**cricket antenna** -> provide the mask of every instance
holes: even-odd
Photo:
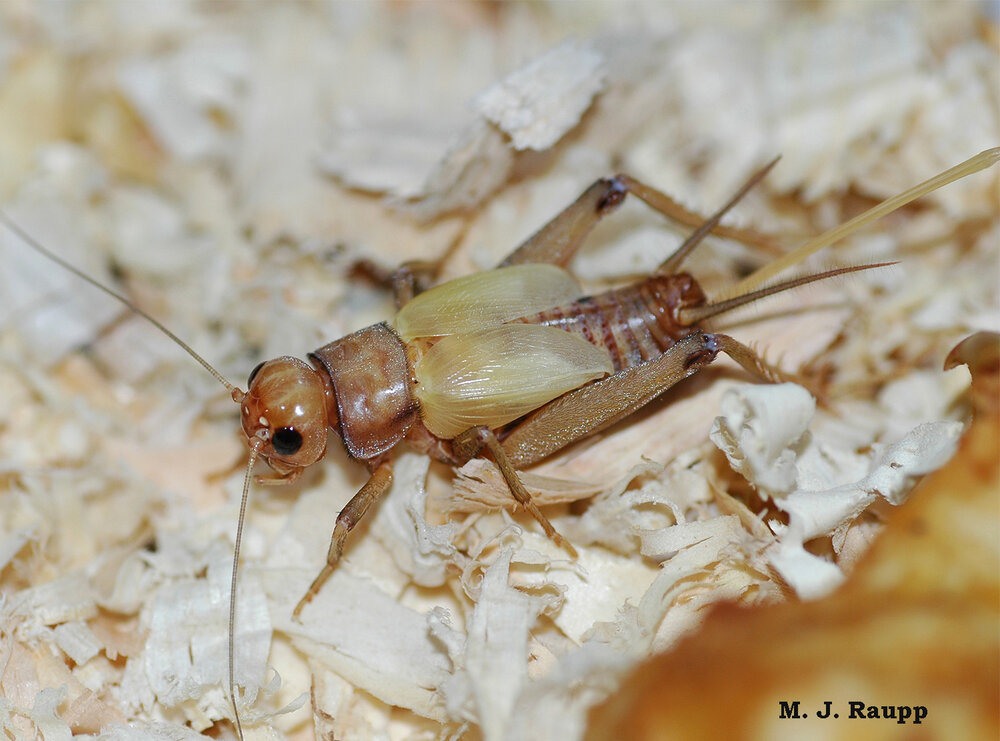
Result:
[[[796,264],[817,251],[844,238],[861,227],[894,211],[910,202],[950,183],[991,166],[1000,160],[1000,147],[984,151],[904,192],[885,201],[854,218],[812,239],[793,251],[769,263],[745,278],[731,289],[732,293],[743,295],[758,288],[779,273]]]
[[[245,474],[235,539],[231,581],[228,627],[228,690],[233,709],[235,725],[239,739],[243,741],[244,734],[236,697],[235,686],[235,628],[239,561],[245,520],[248,502],[252,470],[258,456],[262,441],[258,438],[253,438],[251,445],[251,450]]]
[[[117,292],[88,275],[44,246],[3,211],[0,209],[0,221],[34,250],[119,302],[149,322],[178,345],[227,389],[235,402],[241,403],[245,395],[243,391],[231,383],[199,354],[159,321]],[[229,614],[228,667],[228,689],[233,709],[236,728],[239,738],[243,740],[244,736],[235,693],[235,640],[234,635],[239,557],[250,488],[252,469],[259,455],[260,441],[254,438],[245,476],[234,548]]]
[[[178,345],[195,360],[229,391],[233,399],[239,404],[245,393],[230,382],[200,355],[158,320],[123,296],[85,273],[61,257],[44,246],[3,211],[0,209],[0,220],[28,246],[89,284],[115,299],[150,323]]]

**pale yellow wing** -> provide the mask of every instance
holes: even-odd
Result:
[[[575,300],[581,293],[579,285],[566,271],[553,265],[543,264],[527,264],[507,267],[473,274],[450,281],[418,295],[399,311],[394,320],[395,328],[405,342],[420,337],[445,336],[497,325]]]
[[[495,428],[521,417],[564,393],[612,372],[612,362],[606,353],[577,336],[553,327],[523,324],[508,324],[467,333],[451,335],[440,340],[422,357],[416,368],[417,383],[416,394],[420,404],[425,425],[437,436],[450,439],[472,426],[484,425]]]

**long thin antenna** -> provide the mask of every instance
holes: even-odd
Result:
[[[258,456],[261,440],[254,438],[244,480],[236,535],[235,539],[231,581],[229,614],[228,649],[228,689],[233,709],[235,724],[239,739],[243,741],[244,735],[235,692],[235,627],[237,596],[238,570],[244,525],[248,502],[252,470]]]
[[[742,306],[773,295],[818,281],[844,274],[894,265],[899,263],[894,261],[882,263],[843,267],[829,270],[816,274],[802,276],[710,304],[694,307],[680,309],[678,315],[682,323],[689,326],[704,320],[733,310]]]
[[[757,288],[779,273],[803,260],[820,249],[844,238],[861,227],[888,214],[912,201],[952,182],[994,165],[1000,158],[1000,147],[984,151],[973,157],[904,192],[885,201],[854,218],[812,239],[793,251],[767,264],[744,279],[732,288],[733,293],[744,294]]]
[[[229,382],[211,365],[200,355],[159,321],[123,296],[90,276],[44,246],[3,211],[0,209],[0,220],[25,243],[36,251],[99,290],[115,299],[132,311],[149,322],[178,345],[193,358],[229,391],[233,398],[237,400],[237,395],[242,396],[242,392],[234,385]]]

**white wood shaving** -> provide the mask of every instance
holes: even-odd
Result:
[[[795,459],[809,443],[807,428],[815,409],[815,402],[806,390],[793,384],[782,384],[772,386],[748,387],[728,392],[724,396],[721,405],[722,416],[715,419],[710,436],[711,440],[726,453],[732,467],[757,485],[769,497],[779,497],[791,491],[796,481]]]
[[[805,477],[800,477],[798,463],[815,444],[807,430],[814,411],[814,401],[803,389],[791,384],[772,386],[744,386],[728,392],[722,403],[723,416],[717,417],[710,438],[725,454],[732,467],[750,480],[761,493],[789,515],[789,525],[773,524],[779,541],[769,549],[771,562],[802,598],[815,599],[826,595],[843,581],[843,574],[831,563],[804,550],[804,544],[822,535],[841,535],[872,503],[881,498],[893,505],[901,505],[915,478],[944,464],[954,452],[963,425],[955,421],[920,424],[879,456],[877,447],[872,453],[869,473],[857,481],[838,485],[835,478],[823,479],[817,466],[810,466]],[[828,445],[821,453],[826,459],[852,455],[850,450],[837,451]],[[802,488],[803,478],[809,482],[809,488]]]
[[[85,622],[79,621],[61,623],[54,630],[56,643],[64,653],[78,665],[84,665],[102,650],[102,646]]]
[[[475,110],[510,136],[514,150],[544,150],[552,146],[578,123],[583,113],[603,86],[602,57],[596,51],[574,41],[568,41],[527,65],[479,95],[473,103]]]

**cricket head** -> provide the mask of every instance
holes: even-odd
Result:
[[[235,400],[241,405],[241,425],[251,447],[281,476],[290,476],[320,460],[326,452],[327,431],[330,423],[328,410],[336,406],[328,404],[328,397],[332,392],[324,381],[321,373],[304,361],[290,356],[284,356],[258,365],[248,377],[248,390]]]

